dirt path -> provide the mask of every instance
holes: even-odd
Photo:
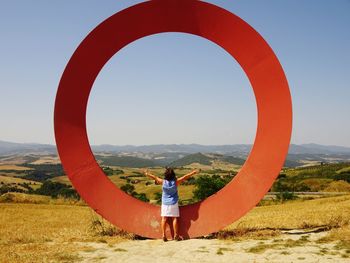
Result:
[[[160,240],[149,240],[127,241],[114,245],[110,245],[103,243],[84,243],[84,245],[90,247],[79,253],[84,262],[165,262],[169,263],[176,262],[198,262],[202,263],[209,262],[306,262],[350,262],[350,252],[336,246],[336,243],[317,243],[316,241],[326,233],[311,233],[313,234],[293,235],[284,235],[267,240],[226,241],[214,239],[194,239],[176,242],[177,241],[169,241],[165,243]]]

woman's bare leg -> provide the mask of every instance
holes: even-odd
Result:
[[[166,239],[166,227],[167,217],[162,217],[161,224],[162,234],[163,240]]]
[[[179,236],[178,231],[178,219],[177,217],[173,217],[173,225],[174,233],[174,237],[176,240]]]

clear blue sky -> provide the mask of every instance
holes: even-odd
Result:
[[[235,60],[214,44],[198,37],[181,34],[169,33],[145,38],[131,44],[112,58],[99,75],[94,85],[89,102],[87,119],[89,138],[92,144],[150,144],[167,143],[233,144],[253,142],[256,128],[256,109],[254,96],[247,78]],[[297,144],[314,142],[314,143],[350,146],[350,29],[350,0],[310,0],[306,1],[284,0],[241,0],[237,1],[208,1],[235,13],[255,28],[267,41],[274,50],[283,66],[289,82],[293,100],[294,122],[292,142]],[[73,52],[85,36],[98,24],[116,12],[141,1],[90,0],[56,1],[38,0],[34,1],[2,0],[0,11],[0,140],[23,142],[54,143],[53,122],[54,101],[58,83],[65,66]]]

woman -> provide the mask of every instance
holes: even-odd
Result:
[[[162,218],[161,225],[163,241],[167,241],[166,234],[166,222],[168,218],[172,218],[173,225],[174,231],[174,239],[179,241],[178,228],[179,207],[178,204],[178,193],[177,186],[190,177],[195,174],[200,172],[200,170],[194,170],[178,179],[176,178],[174,170],[171,168],[166,168],[164,175],[164,180],[152,174],[148,170],[144,170],[144,174],[149,177],[155,180],[156,184],[162,184],[162,195],[161,216]]]

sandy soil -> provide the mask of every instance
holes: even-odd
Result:
[[[239,262],[340,262],[350,262],[350,258],[346,258],[347,252],[335,247],[337,243],[327,243],[325,244],[314,242],[326,234],[324,233],[314,233],[306,235],[284,235],[267,240],[226,241],[214,239],[194,239],[176,242],[172,241],[164,242],[160,240],[147,240],[127,241],[113,245],[109,245],[105,243],[83,243],[83,245],[89,247],[78,253],[83,262],[165,262],[169,263],[176,262]],[[301,239],[306,237],[308,241],[304,244],[295,246],[288,246],[287,244]],[[270,247],[265,250],[264,247]],[[255,249],[257,251],[251,252]]]

